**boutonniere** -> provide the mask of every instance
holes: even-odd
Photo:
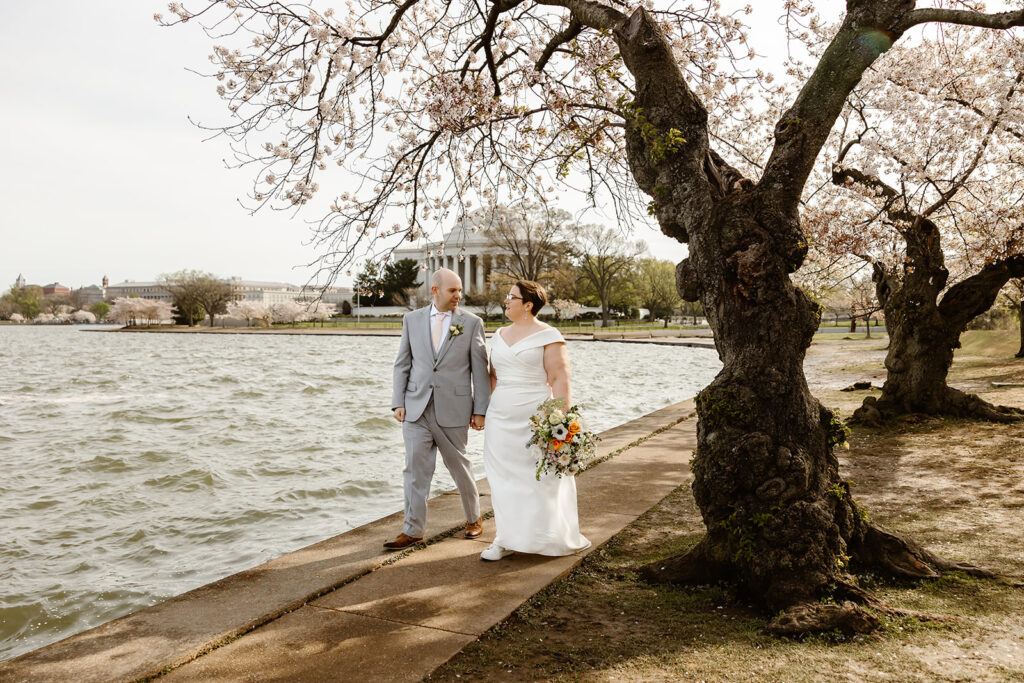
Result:
[[[463,332],[463,325],[459,324],[452,324],[449,329],[449,332],[452,337],[460,336]]]

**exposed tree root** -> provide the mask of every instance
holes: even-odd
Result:
[[[885,394],[878,398],[869,396],[864,399],[861,407],[856,410],[850,420],[851,423],[877,427],[896,418],[918,412],[924,412],[928,414],[977,419],[993,422],[1010,423],[1024,420],[1024,411],[1018,408],[991,404],[974,394],[969,394],[953,388],[947,388],[945,396],[939,401],[932,401],[928,410],[920,411],[909,401],[902,401],[892,398],[887,398]]]
[[[942,571],[961,571],[974,576],[986,578],[995,578],[995,574],[991,571],[968,564],[949,560],[923,548],[911,539],[876,525],[865,525],[858,543],[851,547],[852,554],[858,564],[867,567],[874,567],[894,576],[913,579],[930,578],[937,578]]]
[[[854,584],[844,581],[839,581],[832,597],[843,601],[839,604],[807,603],[792,606],[770,622],[765,629],[766,633],[783,636],[792,636],[837,630],[847,635],[873,632],[881,626],[879,615],[895,618],[906,617],[933,623],[954,623],[962,621],[961,617],[896,608],[886,604]]]
[[[807,603],[791,606],[768,624],[764,631],[773,635],[792,636],[837,630],[848,635],[859,633],[869,633],[878,629],[881,624],[879,618],[851,601],[845,601],[841,604]]]
[[[845,634],[869,633],[881,627],[880,615],[897,618],[910,617],[923,621],[948,623],[961,620],[954,616],[900,609],[888,605],[845,578],[834,577],[830,596],[838,603],[800,602],[788,607],[765,628],[767,633],[788,636],[837,630]],[[876,569],[895,577],[911,579],[937,578],[945,571],[960,571],[976,577],[999,578],[993,572],[970,564],[949,560],[923,548],[911,539],[873,524],[863,524],[849,546],[852,559],[859,567]],[[733,574],[730,564],[717,558],[706,536],[690,551],[640,567],[639,574],[648,581],[682,584],[707,584],[729,579]]]

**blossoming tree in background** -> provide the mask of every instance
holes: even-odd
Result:
[[[120,297],[115,299],[107,317],[108,320],[131,326],[146,324],[164,324],[171,321],[173,317],[174,307],[170,302],[159,300],[152,300],[139,297]]]
[[[96,322],[96,316],[91,311],[79,310],[72,313],[71,319],[73,322],[87,324]]]
[[[871,264],[878,301],[884,308],[890,342],[886,360],[887,378],[880,398],[868,397],[855,417],[874,422],[882,417],[912,412],[980,417],[1001,421],[1024,419],[1024,410],[993,405],[946,385],[947,375],[962,332],[972,319],[988,310],[1007,281],[1024,273],[1024,41],[1008,33],[959,28],[909,49],[893,48],[891,58],[914,69],[873,69],[853,93],[829,148],[833,166],[818,195],[811,200],[806,222],[815,241],[826,255],[842,254]]]
[[[324,322],[332,317],[335,312],[335,306],[321,301],[315,301],[306,305],[306,310],[305,319],[312,321],[320,321],[322,327]]]
[[[254,321],[262,321],[268,324],[271,316],[270,310],[267,305],[257,301],[242,300],[228,302],[226,306],[226,315],[232,318],[246,321],[246,326],[251,326]]]
[[[289,300],[271,305],[271,314],[273,323],[283,323],[295,325],[297,323],[307,319],[307,307],[293,300]]]
[[[650,214],[664,233],[689,244],[689,257],[676,268],[682,298],[702,301],[724,368],[698,398],[698,447],[693,456],[693,491],[708,531],[696,548],[645,568],[651,579],[705,582],[731,578],[771,611],[785,610],[770,627],[781,633],[836,628],[870,630],[878,619],[852,604],[822,604],[821,597],[868,599],[846,576],[848,561],[918,578],[954,565],[867,521],[841,478],[833,449],[846,438],[841,423],[808,392],[802,362],[819,320],[819,309],[790,280],[808,251],[798,212],[805,185],[848,96],[870,66],[912,27],[937,21],[1001,29],[1024,24],[1024,11],[989,14],[967,9],[919,8],[910,0],[847,0],[846,15],[769,134],[767,160],[756,175],[735,151],[739,141],[723,123],[748,119],[763,109],[744,98],[759,82],[755,70],[742,66],[749,49],[739,17],[722,14],[716,2],[656,9],[652,4],[604,4],[590,0],[467,2],[408,0],[396,4],[354,0],[339,14],[294,3],[228,0],[185,8],[173,3],[171,21],[199,22],[222,44],[213,49],[216,87],[233,117],[222,129],[244,165],[260,168],[248,203],[252,206],[302,206],[319,191],[319,175],[331,162],[362,176],[362,184],[339,194],[318,228],[322,267],[330,274],[346,269],[355,256],[440,230],[473,208],[570,191],[614,210],[621,224],[639,224]],[[803,2],[779,3],[793,18],[810,10]]]
[[[555,312],[557,319],[561,321],[572,320],[576,318],[580,313],[582,309],[582,305],[575,301],[564,299],[556,299],[550,303]]]

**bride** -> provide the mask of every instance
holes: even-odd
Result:
[[[505,312],[512,324],[497,330],[493,336],[490,359],[491,395],[485,423],[484,452],[485,471],[490,485],[496,530],[495,541],[480,554],[483,560],[500,560],[516,551],[552,556],[568,555],[591,545],[579,530],[575,479],[571,476],[542,475],[539,482],[536,478],[536,463],[526,447],[532,433],[529,419],[543,401],[551,397],[564,399],[567,408],[572,405],[568,355],[565,342],[558,330],[537,320],[536,315],[546,302],[546,294],[538,283],[518,280],[505,298]]]

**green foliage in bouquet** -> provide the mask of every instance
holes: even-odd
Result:
[[[536,478],[539,481],[542,474],[552,472],[559,476],[570,475],[575,476],[584,466],[585,461],[593,457],[596,452],[597,435],[587,429],[586,424],[581,415],[582,406],[576,405],[566,409],[564,399],[550,398],[541,403],[536,412],[530,419],[532,427],[532,437],[527,443],[537,463]]]

